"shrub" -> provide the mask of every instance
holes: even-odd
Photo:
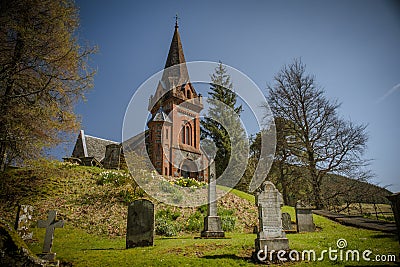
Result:
[[[236,218],[232,216],[223,216],[225,217],[221,217],[222,229],[229,232],[235,230]]]
[[[128,204],[132,202],[136,199],[135,192],[132,187],[126,187],[128,188],[121,190],[119,193],[120,198],[121,196],[122,202],[123,202]]]
[[[236,221],[236,217],[234,215],[234,211],[232,210],[226,209],[220,208],[222,209],[218,209],[218,215],[219,215],[221,219],[222,229],[225,231],[233,231],[235,228]]]
[[[165,210],[161,210],[156,213],[155,226],[155,228],[156,234],[165,236],[169,237],[170,236],[175,236],[180,230],[180,226],[176,220],[181,214],[177,211],[172,211],[168,208]]]
[[[192,232],[196,232],[200,231],[203,227],[203,215],[198,211],[196,211],[196,212],[190,215],[186,222],[185,229],[187,231]]]
[[[156,214],[156,217],[164,217],[174,221],[182,214],[178,211],[171,211],[171,209],[170,208],[166,208],[168,209],[158,211]]]
[[[196,209],[203,214],[206,214],[207,212],[208,207],[205,203],[205,205],[200,206]]]
[[[155,222],[155,228],[156,234],[165,236],[170,237],[170,236],[174,236],[179,232],[180,228],[176,221],[172,221],[164,217],[156,217]]]

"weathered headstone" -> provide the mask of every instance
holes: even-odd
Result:
[[[33,211],[33,207],[29,205],[19,205],[15,222],[15,224],[14,228],[24,241],[31,240],[33,236],[33,233],[29,231],[30,225],[32,218]]]
[[[140,247],[149,246],[153,246],[154,232],[154,204],[150,201],[145,199],[141,199],[135,201],[129,205],[128,210],[127,226],[126,241],[126,248]]]
[[[122,151],[122,145],[120,144],[110,144],[106,146],[105,158],[102,161],[104,168],[109,169],[119,169],[120,167],[120,159]]]
[[[41,228],[46,228],[46,232],[43,247],[43,253],[39,255],[42,258],[46,260],[53,261],[55,260],[56,253],[52,253],[51,250],[53,244],[54,232],[55,228],[60,228],[64,227],[64,221],[60,220],[61,221],[56,221],[57,211],[53,210],[48,211],[48,216],[47,220],[39,220],[38,223],[38,227]]]
[[[256,255],[262,250],[263,252],[275,250],[276,252],[280,250],[289,250],[289,242],[285,234],[282,230],[281,208],[283,205],[283,201],[282,196],[279,191],[275,188],[274,184],[266,180],[257,191],[256,194],[256,204],[258,208],[259,222],[259,231],[257,234],[257,238],[255,241],[255,251]]]
[[[313,215],[312,211],[314,208],[308,205],[305,205],[299,201],[298,201],[295,208],[296,212],[296,218],[297,232],[314,232],[315,230],[315,225],[313,221]]]
[[[204,229],[201,233],[201,237],[206,238],[222,238],[225,236],[222,227],[222,223],[220,218],[217,214],[217,203],[216,180],[215,163],[216,162],[212,161],[209,167],[209,173],[208,196],[208,204],[207,215],[204,219]]]
[[[399,192],[386,197],[391,201],[391,205],[393,212],[397,228],[398,239],[400,243],[400,192]]]
[[[292,226],[291,217],[289,213],[284,212],[283,214],[282,212],[282,227],[284,231],[292,231]]]

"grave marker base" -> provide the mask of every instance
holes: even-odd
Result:
[[[264,250],[266,246],[268,250],[268,253],[273,250],[277,251],[276,252],[280,250],[289,250],[289,241],[287,238],[283,237],[284,238],[263,239],[258,238],[256,239],[255,240],[255,244],[256,252],[260,251],[258,250]]]
[[[208,216],[204,218],[204,229],[201,233],[201,237],[204,238],[223,238],[225,237],[224,232],[221,225],[222,225],[221,220],[219,216]]]

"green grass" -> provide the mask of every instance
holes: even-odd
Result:
[[[53,248],[52,250],[57,253],[57,258],[64,262],[69,262],[76,266],[178,266],[182,265],[195,266],[213,266],[217,265],[230,266],[234,266],[253,265],[247,256],[251,254],[255,235],[245,234],[232,234],[227,236],[231,238],[217,240],[209,239],[194,239],[194,237],[186,235],[175,238],[168,238],[156,237],[154,243],[154,247],[142,247],[125,250],[125,238],[104,238],[88,234],[84,231],[67,226],[65,229],[56,229]],[[41,243],[35,243],[31,245],[31,250],[36,253],[39,253],[41,249]],[[35,229],[35,235],[42,241],[44,237],[44,229]]]
[[[194,237],[200,235],[187,235],[171,238],[155,237],[154,247],[144,247],[125,250],[125,237],[110,238],[97,236],[67,225],[64,229],[56,229],[54,241],[53,250],[61,261],[69,262],[76,266],[175,266],[179,265],[196,266],[255,266],[250,257],[254,247],[255,234],[227,233],[227,239],[195,239]],[[357,249],[361,251],[368,249],[373,251],[373,255],[380,254],[399,255],[399,245],[394,235],[380,233],[380,232],[358,229],[341,225],[320,216],[315,216],[315,222],[320,230],[314,233],[288,234],[291,249],[300,251],[314,249],[318,255],[321,251],[330,247],[336,250],[336,241],[340,238],[346,239],[348,243],[347,249]],[[347,262],[331,262],[327,260],[320,262],[305,261],[296,263],[295,266],[344,266]],[[33,252],[40,253],[42,243],[34,243],[29,246]],[[44,229],[34,229],[35,235],[39,240],[44,240]],[[373,265],[375,262],[350,262],[351,265]]]
[[[61,261],[69,262],[76,266],[175,266],[179,265],[196,266],[252,266],[256,265],[251,261],[251,255],[254,249],[255,234],[233,233],[227,233],[227,239],[195,239],[199,234],[189,235],[187,234],[171,238],[156,237],[153,247],[134,248],[125,250],[125,237],[108,238],[103,236],[97,236],[67,225],[65,229],[56,229],[53,250]],[[338,239],[346,239],[348,245],[343,251],[356,249],[361,252],[368,249],[373,252],[371,258],[378,254],[389,255],[399,255],[399,245],[395,235],[349,227],[331,221],[318,215],[314,215],[314,221],[318,228],[317,232],[312,233],[288,234],[290,248],[299,251],[315,249],[318,258],[322,250],[331,248],[337,249],[336,243]],[[329,261],[327,256],[324,261],[305,261],[293,263],[286,263],[283,265],[308,266],[345,266],[347,262],[335,261]],[[41,241],[44,237],[44,229],[34,228],[35,236]],[[361,266],[379,264],[378,262],[362,262],[348,262],[348,264]],[[29,246],[35,253],[39,253],[42,243],[34,243]],[[282,211],[289,212],[294,219],[294,208],[285,206]]]
[[[182,233],[178,237],[166,238],[156,236],[153,247],[125,249],[126,206],[127,202],[121,193],[131,189],[129,184],[116,184],[108,183],[98,184],[103,169],[88,167],[61,166],[55,163],[46,163],[37,167],[15,170],[3,175],[0,189],[0,208],[2,217],[12,224],[15,213],[15,203],[31,204],[35,206],[35,218],[44,219],[49,209],[57,209],[60,219],[66,220],[66,228],[55,230],[53,250],[61,261],[71,263],[75,266],[222,266],[254,266],[251,257],[254,247],[255,234],[240,232],[226,233],[228,239],[194,239],[201,233]],[[314,220],[318,229],[315,233],[288,234],[291,249],[300,251],[313,249],[318,253],[325,249],[336,248],[336,241],[341,238],[347,239],[348,249],[370,250],[375,254],[390,254],[399,255],[399,244],[395,235],[343,226],[320,216],[314,215]],[[249,212],[248,209],[254,209],[254,196],[234,189],[229,192],[253,204],[245,206],[230,196],[225,200],[226,208],[240,210],[240,214],[236,214],[237,218],[241,216],[248,222],[255,211]],[[346,262],[332,262],[327,260],[323,262],[307,262],[287,263],[283,266],[345,266]],[[33,228],[35,239],[40,241],[28,244],[34,253],[40,253],[45,233],[44,229]],[[180,223],[184,223],[195,210],[174,208],[185,216]],[[281,211],[289,213],[294,221],[295,215],[293,208],[285,206]],[[359,265],[372,265],[377,262],[360,262]],[[157,203],[156,210],[161,208],[163,204]],[[358,265],[354,261],[347,265]],[[229,188],[218,187],[224,191]]]

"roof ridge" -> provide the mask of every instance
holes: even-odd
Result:
[[[101,140],[106,141],[117,143],[121,143],[121,142],[110,140],[94,136],[90,135],[89,135],[85,133],[85,137],[89,137]]]

